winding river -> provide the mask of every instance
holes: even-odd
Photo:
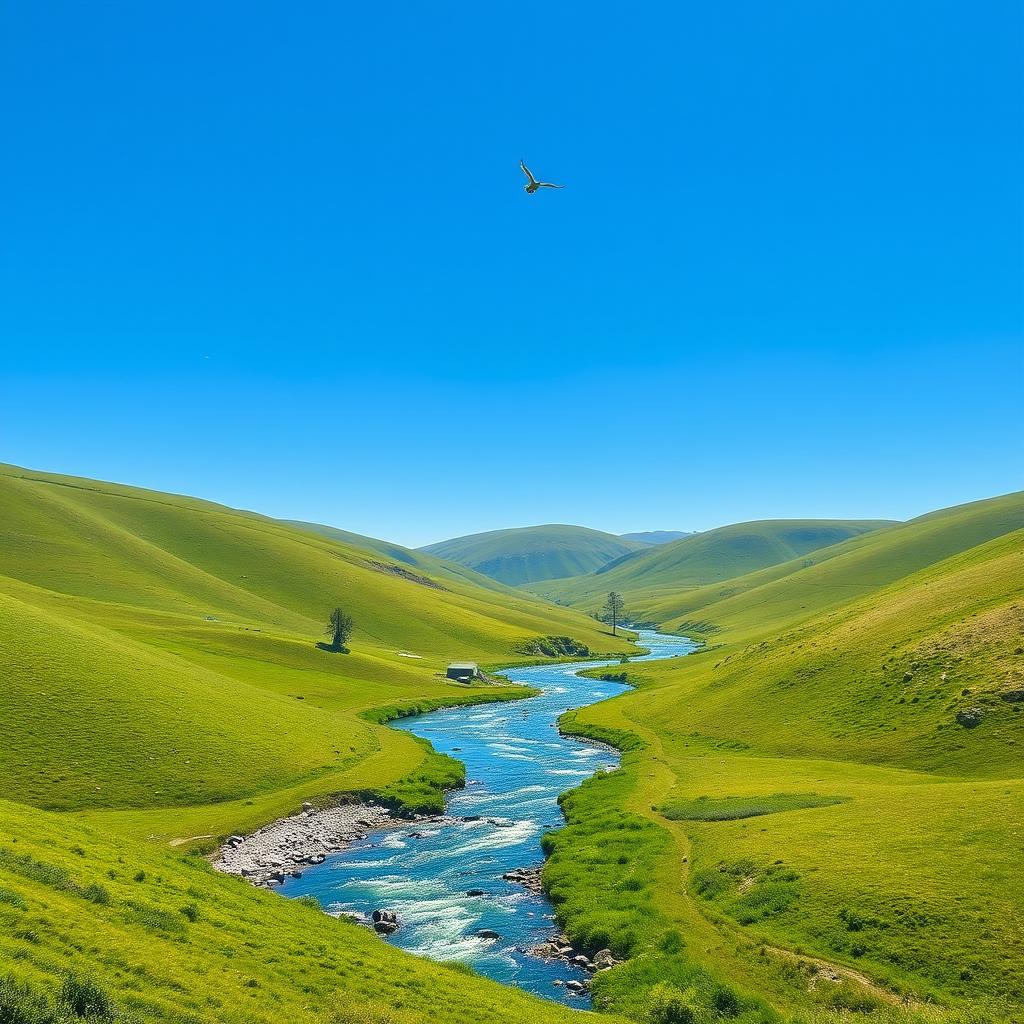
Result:
[[[588,979],[586,971],[563,961],[541,959],[526,952],[556,934],[552,905],[545,898],[501,877],[509,871],[542,864],[541,835],[564,824],[556,798],[600,769],[616,767],[619,755],[608,747],[560,736],[555,722],[564,711],[604,700],[624,690],[623,684],[580,677],[579,670],[619,664],[606,660],[514,668],[505,673],[512,681],[526,683],[543,692],[522,701],[441,710],[398,721],[393,725],[429,740],[438,751],[460,759],[466,764],[467,786],[448,795],[446,820],[375,832],[287,882],[280,891],[291,897],[313,894],[327,910],[365,914],[382,907],[396,911],[402,926],[388,941],[411,952],[436,959],[461,961],[493,979],[575,1006],[588,1006],[590,996],[565,988],[566,981]],[[631,659],[639,662],[688,655],[697,645],[683,638],[641,629],[638,642],[651,652]],[[480,936],[481,931],[498,934],[498,938]]]

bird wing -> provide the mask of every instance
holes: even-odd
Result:
[[[537,182],[538,187],[543,187],[559,189],[566,187],[562,185],[544,182]]]
[[[520,166],[522,170],[532,185],[537,183],[531,171],[526,167],[525,163],[521,159]]]

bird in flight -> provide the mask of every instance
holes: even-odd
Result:
[[[527,167],[521,159],[520,166],[528,181],[523,189],[529,194],[534,194],[539,188],[554,188],[559,189],[565,186],[550,183],[538,181]]]

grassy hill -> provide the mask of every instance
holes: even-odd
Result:
[[[571,577],[589,573],[624,555],[646,549],[650,545],[582,527],[561,525],[547,525],[495,531],[457,538],[426,546],[421,551],[464,565],[511,586],[564,577]]]
[[[622,534],[620,538],[650,545],[658,545],[668,543],[692,535],[688,532],[682,531],[646,531]]]
[[[8,797],[44,808],[148,808],[147,834],[179,829],[204,806],[218,803],[221,831],[235,827],[233,815],[269,813],[277,793],[293,801],[295,786],[322,793],[355,785],[392,784],[423,761],[423,749],[408,737],[365,720],[360,713],[374,706],[464,700],[472,696],[436,676],[452,658],[470,657],[486,663],[522,660],[516,649],[530,637],[569,633],[598,651],[622,646],[584,617],[509,591],[479,586],[456,569],[430,575],[417,565],[196,499],[3,467],[0,471],[0,515],[5,541],[0,550],[0,637],[5,653],[5,718],[10,740],[0,747],[0,771]],[[339,603],[355,616],[356,628],[350,656],[319,650],[326,614]],[[244,799],[261,810],[239,810]]]
[[[728,629],[732,635],[783,627],[788,623],[825,611],[977,545],[1024,527],[1024,495],[1017,493],[933,512],[905,523],[874,531],[753,573],[729,579],[724,585],[712,584],[687,591],[648,590],[638,599],[645,615],[674,629],[685,622],[685,630],[700,635],[713,635],[715,631]]]
[[[588,782],[564,802],[571,826],[553,839],[548,883],[562,889],[570,931],[600,929],[641,955],[598,985],[599,998],[625,1010],[645,977],[673,978],[682,989],[710,963],[742,990],[761,993],[777,1005],[802,996],[824,1005],[888,1014],[894,1004],[956,1008],[990,1022],[1024,1017],[1024,892],[1017,881],[1024,817],[1024,495],[1018,494],[948,510],[844,542],[816,566],[789,565],[732,581],[739,593],[716,604],[719,586],[687,594],[688,614],[712,628],[710,649],[684,659],[631,666],[634,693],[568,715],[564,727],[614,741],[626,750],[622,772]],[[625,900],[609,852],[624,828],[631,828],[631,896]],[[787,577],[817,574],[801,582],[798,601],[783,584]]]
[[[424,550],[410,549],[398,544],[349,532],[327,525],[310,523],[297,520],[284,520],[285,525],[312,532],[352,547],[375,551],[394,561],[418,570],[440,580],[452,580],[472,583],[480,587],[506,593],[512,593],[513,589],[491,577],[461,564],[431,554]]]
[[[629,612],[645,620],[653,619],[650,610],[658,596],[676,597],[682,590],[735,578],[765,567],[777,565],[851,538],[893,525],[884,521],[800,520],[779,520],[742,523],[688,536],[674,542],[626,554],[585,576],[539,584],[530,587],[531,591],[566,604],[590,610],[597,607],[608,591],[617,590],[625,596]]]

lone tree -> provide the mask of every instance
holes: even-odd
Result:
[[[353,617],[345,612],[339,606],[331,612],[329,623],[326,632],[331,638],[330,649],[345,652],[349,651],[346,644],[352,634],[354,627]]]
[[[601,615],[602,620],[612,625],[613,635],[617,635],[617,626],[622,620],[624,616],[624,601],[622,597],[619,593],[613,591],[608,594],[606,602],[602,610]]]

